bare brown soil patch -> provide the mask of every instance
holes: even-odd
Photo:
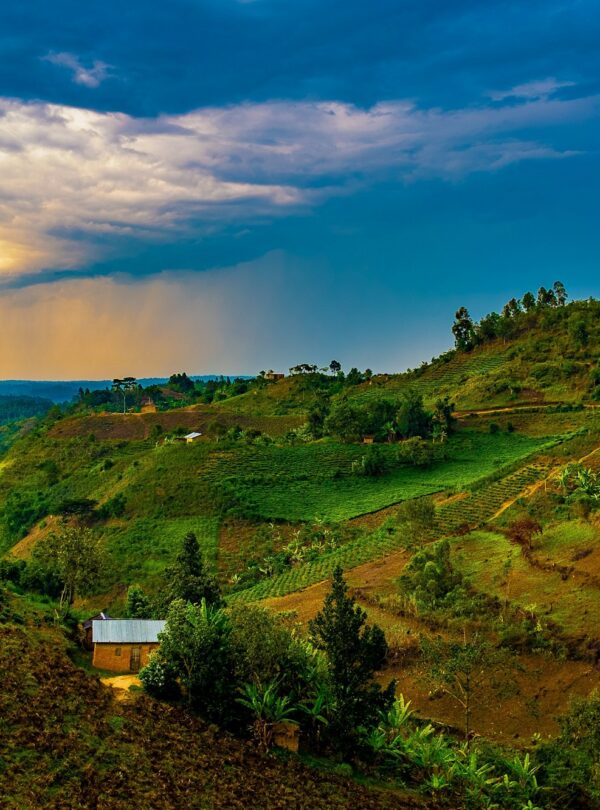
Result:
[[[9,551],[11,555],[20,559],[28,559],[37,543],[44,540],[54,531],[58,528],[60,520],[58,517],[50,516],[45,519],[43,528],[39,524],[30,529],[32,530]]]
[[[207,406],[194,406],[187,408],[155,413],[137,413],[123,414],[109,413],[64,419],[53,426],[49,434],[52,438],[65,439],[93,435],[98,439],[111,440],[143,440],[149,437],[153,427],[160,426],[164,432],[171,432],[179,428],[203,432],[211,421],[217,421],[228,427],[238,425],[243,428],[254,428],[273,436],[281,435],[291,428],[299,425],[304,420],[297,416],[251,416],[212,409]]]
[[[533,734],[538,733],[545,737],[555,735],[558,731],[557,718],[567,711],[569,700],[576,696],[584,696],[600,686],[600,671],[587,662],[554,660],[543,656],[520,656],[517,662],[518,666],[504,673],[497,673],[495,686],[482,688],[474,705],[472,724],[477,733],[490,739],[517,745],[529,743]],[[420,662],[407,667],[386,669],[380,676],[386,683],[391,675],[398,680],[398,691],[413,702],[413,707],[423,716],[459,729],[465,728],[462,708],[444,694],[432,690],[425,677]]]
[[[357,592],[359,598],[376,593],[382,595],[395,591],[394,581],[402,572],[410,557],[410,552],[400,551],[386,557],[363,564],[347,572],[347,580],[352,590]],[[328,579],[302,590],[294,592],[282,597],[275,597],[261,601],[260,604],[278,612],[293,611],[300,622],[304,623],[313,618],[322,607],[325,596],[330,588],[332,580]],[[364,607],[372,620],[390,626],[398,623],[398,619],[369,604]]]

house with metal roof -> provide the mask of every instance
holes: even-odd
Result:
[[[93,666],[97,668],[117,672],[136,672],[146,664],[151,653],[158,648],[160,642],[158,636],[164,630],[166,622],[162,620],[124,619],[107,619],[92,621]]]
[[[93,650],[92,630],[94,621],[102,621],[109,620],[110,617],[107,611],[102,611],[92,616],[83,622],[81,626],[83,633],[82,641],[84,648],[90,651]]]
[[[186,443],[192,443],[198,440],[202,435],[202,433],[194,431],[188,434],[183,437]]]

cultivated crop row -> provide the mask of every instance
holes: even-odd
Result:
[[[471,493],[465,498],[450,502],[439,509],[437,517],[437,524],[441,533],[450,534],[463,526],[471,528],[478,526],[490,519],[506,502],[518,497],[526,487],[546,477],[549,473],[551,468],[550,464],[540,462],[531,464],[475,492]]]
[[[402,547],[404,538],[401,532],[388,533],[381,529],[366,537],[359,538],[312,562],[303,564],[275,577],[267,579],[248,589],[231,595],[232,602],[250,602],[268,598],[279,597],[307,587],[329,577],[337,565],[349,569],[384,556]],[[506,501],[517,497],[528,486],[546,476],[551,468],[549,464],[539,462],[530,464],[517,471],[489,484],[466,498],[451,502],[439,509],[437,520],[437,529],[432,539],[456,532],[462,526],[475,527],[490,519]]]

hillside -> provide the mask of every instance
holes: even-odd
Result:
[[[425,803],[408,795],[363,787],[342,776],[309,768],[292,758],[260,755],[251,744],[240,741],[176,707],[164,705],[138,692],[121,701],[94,676],[85,673],[70,661],[63,635],[51,627],[51,617],[44,617],[50,626],[39,628],[32,624],[33,614],[24,621],[17,602],[13,608],[20,622],[0,624],[0,670],[4,687],[0,692],[0,714],[3,732],[0,738],[0,783],[3,808],[68,808],[97,807],[106,810],[135,807],[243,808],[251,798],[254,807],[271,810],[293,807],[336,808],[407,810],[426,807]]]
[[[502,746],[492,764],[531,754],[545,787],[533,806],[587,808],[600,798],[600,785],[581,757],[568,791],[552,740],[562,733],[572,697],[587,699],[600,685],[600,369],[600,304],[593,300],[505,315],[504,334],[482,337],[486,319],[467,328],[470,343],[405,374],[299,372],[275,383],[258,378],[244,393],[212,402],[141,413],[103,413],[85,406],[43,418],[17,436],[0,460],[0,551],[6,585],[19,605],[33,604],[24,627],[0,627],[28,673],[53,666],[64,672],[77,708],[84,688],[109,722],[100,731],[91,724],[72,737],[78,743],[109,734],[106,757],[120,763],[133,745],[135,755],[127,770],[127,784],[146,786],[163,745],[148,725],[163,729],[173,722],[181,731],[161,777],[182,807],[195,789],[212,790],[198,774],[188,775],[187,736],[214,734],[182,708],[156,703],[144,696],[117,705],[104,688],[65,658],[64,638],[59,629],[33,630],[60,593],[61,581],[45,555],[65,526],[84,531],[101,552],[102,563],[77,591],[71,614],[82,619],[101,608],[123,617],[128,588],[139,586],[151,604],[161,605],[168,575],[186,534],[193,532],[230,608],[261,605],[284,619],[302,639],[324,601],[336,568],[341,565],[358,606],[385,631],[389,649],[378,680],[398,679],[397,693],[410,698],[420,723],[433,722],[451,749],[462,734],[491,744]],[[463,704],[428,657],[432,644],[440,661],[460,644],[482,650],[477,689],[466,717]],[[304,805],[301,793],[284,805],[267,792],[256,806],[326,806],[331,788],[340,807],[403,807],[405,798],[371,791],[354,795],[346,782],[320,775],[316,803]],[[246,744],[218,736],[218,753],[205,764],[210,773],[221,756],[231,763],[233,784],[239,757],[255,795],[261,797],[258,771],[272,767],[274,784],[288,784],[279,759],[264,766]],[[444,792],[434,779],[444,766],[411,761],[409,773],[374,769],[388,787],[421,780],[433,797]],[[100,806],[118,807],[120,799],[100,793],[101,767],[86,776]],[[31,802],[53,796],[54,781],[18,794]],[[76,783],[87,754],[73,755],[75,773],[68,795],[76,807]],[[16,764],[7,770],[20,792],[28,789]],[[5,698],[14,717],[17,680]],[[23,740],[14,759],[34,757]],[[200,440],[187,444],[180,435],[201,430]],[[134,748],[135,735],[146,736],[145,753]],[[43,761],[32,758],[30,767],[41,773]],[[294,760],[294,781],[305,778]],[[49,651],[38,662],[33,649]],[[74,659],[90,668],[80,652]],[[49,737],[48,751],[60,742]]]

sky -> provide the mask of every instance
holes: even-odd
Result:
[[[475,317],[502,306],[508,298],[562,279],[572,297],[600,296],[599,186],[600,174],[600,10],[596,2],[432,0],[173,0],[168,3],[62,0],[4,0],[0,6],[0,379],[64,379],[167,375],[175,371],[236,374],[332,360],[389,373],[417,365],[451,346],[450,328],[456,308],[465,304]]]

